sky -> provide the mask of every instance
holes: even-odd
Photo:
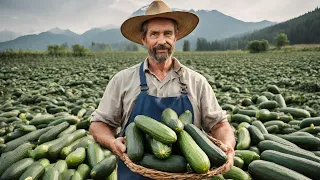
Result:
[[[140,8],[151,3],[153,0],[0,0],[0,31],[5,29],[26,34],[43,32],[56,27],[63,29],[69,29],[77,33],[81,34],[88,30],[97,27],[104,27],[110,25],[119,26],[134,12]],[[265,20],[276,22],[282,22],[298,16],[310,11],[314,10],[317,6],[320,7],[320,0],[163,0],[171,8],[176,8],[188,10],[192,9],[197,10],[217,10],[225,14],[246,22],[257,22]]]

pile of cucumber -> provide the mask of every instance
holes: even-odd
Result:
[[[187,172],[198,173],[206,173],[212,168],[219,167],[225,163],[227,159],[225,152],[212,142],[208,138],[199,128],[192,124],[192,113],[188,110],[183,113],[178,117],[177,113],[168,107],[162,113],[160,122],[147,116],[141,115],[136,116],[133,122],[129,124],[125,132],[126,138],[127,155],[132,161],[145,167],[161,171],[173,173],[183,173]]]
[[[29,119],[26,113],[18,113],[14,110],[0,114],[2,121],[8,125],[1,128],[5,130],[1,135],[0,140],[1,149],[0,164],[0,180],[7,180],[74,180],[97,179],[102,179],[117,180],[117,158],[113,153],[97,144],[88,131],[91,116],[87,116],[84,121],[80,121],[78,117],[65,113],[57,113],[53,115],[49,114],[37,115]],[[11,122],[7,119],[16,119],[20,119]]]

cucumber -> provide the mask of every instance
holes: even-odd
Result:
[[[41,179],[41,178],[43,175],[45,171],[45,169],[43,165],[39,162],[35,162],[29,167],[28,167],[26,171],[20,176],[19,180],[23,180],[27,179],[36,180]]]
[[[4,144],[5,142],[5,138],[1,137],[0,138],[0,144]]]
[[[59,180],[59,175],[60,175],[59,171],[55,168],[53,167],[51,167],[46,170],[45,171],[43,178],[43,180]]]
[[[181,132],[183,130],[184,126],[184,124],[178,118],[178,116],[176,112],[170,108],[167,108],[162,112],[161,117],[161,122],[169,127],[176,132]]]
[[[320,147],[320,139],[315,137],[307,136],[300,136],[286,135],[282,135],[281,138],[285,139],[291,142],[304,149],[309,150],[318,150]]]
[[[69,127],[60,133],[57,137],[58,138],[59,138],[65,135],[70,134],[77,130],[77,129],[75,125],[70,125]]]
[[[268,132],[265,127],[261,121],[253,121],[252,124],[253,125],[257,127],[260,131],[262,134],[268,134]]]
[[[271,150],[265,150],[261,155],[261,159],[266,161],[273,162],[279,165],[281,165],[295,171],[304,175],[312,179],[318,179],[320,176],[320,170],[319,172],[320,167],[320,163],[315,162],[307,159],[279,152]]]
[[[41,159],[37,161],[43,165],[43,167],[49,166],[47,165],[50,165],[50,161],[48,159],[44,158]]]
[[[251,123],[252,121],[250,117],[246,115],[240,114],[235,114],[231,116],[231,122],[234,122],[239,123],[244,122]]]
[[[293,116],[289,115],[282,114],[281,113],[280,118],[279,120],[284,121],[282,122],[288,123],[292,121],[293,121]]]
[[[251,125],[250,124],[246,122],[243,122],[239,124],[237,128],[238,129],[243,128],[241,127],[247,128]]]
[[[219,167],[224,164],[227,160],[227,157],[224,151],[222,150],[210,140],[208,138],[201,130],[194,125],[193,124],[189,124],[185,126],[185,130],[193,139],[198,145],[206,154],[210,160],[211,167],[212,166]]]
[[[72,178],[72,180],[85,180],[89,178],[91,169],[87,164],[80,164],[78,167],[76,172]]]
[[[248,127],[248,131],[249,131],[252,144],[252,145],[256,145],[260,142],[264,140],[264,137],[260,130],[255,126],[251,125]]]
[[[38,144],[42,144],[42,143],[50,141],[56,138],[59,133],[60,133],[68,127],[70,125],[66,122],[64,122],[55,126],[47,132],[41,135],[38,140]]]
[[[139,129],[134,122],[131,122],[127,127],[125,132],[126,136],[126,144],[128,158],[129,157],[133,162],[137,162],[141,160],[143,156],[144,152],[144,136],[142,132]]]
[[[178,134],[178,142],[180,149],[185,157],[192,168],[192,169],[198,173],[206,173],[210,168],[210,161],[207,155],[206,154],[197,144],[187,132],[183,130],[183,131]]]
[[[267,90],[272,93],[275,94],[280,94],[280,92],[279,88],[275,85],[267,85]]]
[[[105,179],[108,180],[118,180],[118,175],[116,174],[118,174],[117,170],[117,166],[112,173]]]
[[[61,142],[53,145],[49,147],[48,153],[49,159],[53,160],[57,159],[60,154],[62,149],[78,139],[85,136],[86,134],[86,130],[81,129],[74,132],[70,135],[65,137]]]
[[[26,134],[28,133],[19,129],[15,129],[14,131],[7,134],[6,137],[6,142],[8,142],[18,138],[25,135]]]
[[[255,110],[247,110],[239,109],[237,113],[237,114],[241,114],[246,115],[250,117],[256,117],[256,115],[257,111]]]
[[[71,180],[72,176],[74,175],[76,171],[73,169],[67,169],[66,171],[62,172],[59,176],[59,180]]]
[[[104,159],[104,153],[101,148],[99,144],[97,143],[92,143],[91,145],[90,143],[87,149],[87,153],[88,165],[92,168],[97,164]]]
[[[86,156],[86,152],[85,148],[81,147],[79,148],[78,148],[73,152],[66,157],[66,161],[69,168],[74,168],[79,166],[77,165],[79,165],[85,160]]]
[[[88,130],[90,126],[90,120],[89,122],[86,118],[85,120],[83,120],[77,123],[76,126],[77,129],[84,129]]]
[[[315,126],[312,124],[311,123],[310,127],[307,127],[299,130],[299,132],[307,132],[312,134],[316,134],[320,132],[320,126]]]
[[[37,130],[37,128],[33,125],[31,125],[21,124],[19,128],[20,128],[21,131],[27,132],[31,132]]]
[[[249,165],[252,161],[257,160],[261,159],[260,158],[259,154],[258,154],[255,152],[248,150],[235,150],[235,156],[239,157],[240,158],[244,161],[244,164]]]
[[[228,172],[223,175],[223,177],[227,179],[240,180],[251,180],[250,176],[245,172],[241,169],[235,166],[232,166]]]
[[[98,179],[98,180],[102,179],[106,179],[114,170],[116,168],[117,160],[116,156],[114,155],[113,155],[106,158],[105,158],[93,167],[90,173],[91,177],[94,179]]]
[[[249,149],[249,150],[258,154],[259,156],[260,154],[260,149],[259,151],[258,147],[254,146],[250,146]]]
[[[278,125],[273,125],[266,127],[266,128],[268,132],[268,133],[272,133],[272,134],[276,133],[280,131],[280,129]]]
[[[2,175],[0,179],[3,180],[14,180],[19,178],[23,173],[34,161],[32,158],[24,158],[26,159],[22,159],[16,162],[10,166],[5,167],[7,168]]]
[[[278,111],[285,113],[289,113],[295,118],[309,118],[311,117],[310,113],[306,110],[302,109],[289,107],[284,107],[286,108],[279,108]]]
[[[266,96],[262,95],[263,96],[259,96],[257,99],[256,104],[258,104],[259,106],[260,103],[268,101],[268,98]]]
[[[213,180],[225,180],[225,179],[222,174],[219,174],[214,176],[210,179]]]
[[[222,105],[221,106],[222,110],[229,111],[233,112],[232,111],[234,110],[235,106],[230,104],[224,104]],[[188,110],[187,110],[187,111],[191,112]],[[191,123],[186,123],[189,124]],[[180,117],[179,118],[180,120]]]
[[[238,167],[238,168],[242,169],[244,165],[244,161],[239,157],[238,156],[234,156],[234,166]]]
[[[278,104],[279,109],[280,108],[284,108],[287,107],[286,104],[286,103],[282,95],[280,94],[276,94],[275,96],[275,100]]]
[[[306,136],[313,137],[313,135],[309,133],[305,132],[293,132],[295,133],[291,133],[288,135],[299,136]]]
[[[150,148],[152,152],[157,158],[161,159],[165,159],[169,157],[171,155],[172,151],[172,146],[171,144],[169,145],[162,143],[161,142],[154,139],[147,135],[146,136],[146,141]],[[141,157],[140,161],[142,159]]]
[[[153,138],[163,143],[167,144],[171,144],[177,141],[177,136],[175,132],[170,128],[163,124],[149,117],[142,115],[137,115],[134,119],[134,121],[136,125],[139,129],[147,134]]]
[[[53,121],[55,117],[53,115],[49,114],[44,114],[46,115],[42,115],[38,117],[33,118],[35,119],[30,120],[29,124],[31,125],[35,125],[36,126],[42,124],[48,124],[52,121]]]
[[[192,115],[191,111],[187,110],[186,111],[182,113],[179,117],[179,119],[184,125],[188,124],[192,124]]]
[[[260,142],[258,145],[259,150],[262,152],[266,150],[273,150],[284,153],[293,155],[304,158],[320,163],[320,158],[314,155],[312,152],[301,149],[290,147],[292,146],[287,146],[279,143],[268,140],[267,140]]]
[[[36,160],[46,157],[49,147],[48,145],[41,145],[37,146],[34,150],[30,151],[29,152],[29,157],[30,157]]]
[[[320,151],[312,151],[316,156],[320,157]]]
[[[251,141],[250,134],[248,130],[249,129],[242,127],[244,128],[239,129],[238,132],[238,138],[236,148],[237,150],[241,150],[248,149],[250,145]]]
[[[291,127],[287,127],[285,128],[284,128],[280,130],[280,134],[289,134],[295,132],[297,132],[297,130]]]
[[[241,105],[245,106],[249,106],[254,104],[251,99],[247,98],[246,98],[242,100]]]
[[[275,101],[265,101],[267,102],[263,102],[258,105],[258,108],[261,109],[268,109],[269,110],[274,109],[278,107],[278,103]]]
[[[289,169],[285,167],[272,162],[265,161],[261,160],[256,160],[250,164],[248,169],[250,174],[254,179],[265,180],[275,179],[288,180],[309,180],[311,179],[299,173]]]
[[[81,120],[77,118],[79,117],[68,115],[70,116],[63,116],[59,118],[48,124],[48,126],[55,126],[64,122],[69,122],[67,123],[74,125],[72,124],[76,124]]]
[[[159,159],[153,155],[149,154],[146,154],[139,163],[141,165],[148,168],[155,169],[161,171],[175,173],[182,173],[187,172],[187,161],[184,157],[177,155],[171,155],[169,158],[165,159]]]
[[[75,141],[68,146],[64,147],[61,151],[60,156],[64,159],[72,152],[78,148],[81,147],[87,148],[89,144],[94,143],[94,138],[93,140],[92,136],[86,136],[84,137],[83,137]]]
[[[308,127],[310,127],[311,123],[312,124],[315,126],[320,126],[320,117],[314,117],[310,118],[306,118],[301,121],[300,128],[302,129]]]
[[[0,174],[3,174],[5,170],[13,164],[28,156],[28,151],[32,149],[32,144],[28,142],[26,142],[18,147],[14,150],[6,153],[1,154],[0,161]]]
[[[68,166],[65,160],[58,160],[53,167],[57,169],[60,174],[68,169]]]
[[[77,116],[78,118],[82,118],[86,112],[86,109],[84,108],[82,108],[78,111]]]
[[[11,141],[7,143],[6,144],[6,148],[3,149],[3,152],[6,152],[11,151],[19,146],[24,143],[28,141],[32,142],[33,141],[37,140],[41,135],[51,129],[53,127],[48,127],[43,129],[42,129],[31,132],[25,135]]]
[[[297,145],[278,136],[271,134],[265,134],[264,136],[265,140],[270,140],[284,145],[289,146],[293,148],[299,148]]]

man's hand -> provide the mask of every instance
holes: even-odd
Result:
[[[228,161],[228,165],[227,163],[225,170],[221,173],[223,174],[227,173],[233,165],[234,163],[234,158],[235,154],[234,149],[232,146],[228,145],[223,145],[222,144],[221,149],[226,152],[227,157]]]
[[[112,141],[110,144],[110,150],[114,153],[121,158],[123,157],[123,153],[127,152],[126,151],[125,138],[123,137],[119,137],[113,140]]]

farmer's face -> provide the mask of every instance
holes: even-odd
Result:
[[[174,46],[176,41],[176,34],[173,22],[171,20],[165,19],[153,19],[148,21],[146,35],[142,39],[143,44],[148,48],[148,52],[151,57],[158,62],[163,62],[170,58],[172,55],[174,50]]]

